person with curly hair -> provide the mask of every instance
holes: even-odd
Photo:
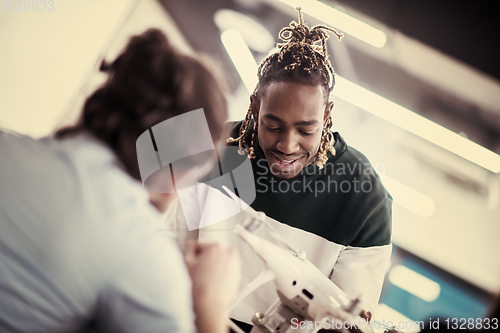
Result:
[[[108,80],[86,100],[81,117],[76,125],[59,130],[56,135],[36,140],[29,137],[0,131],[0,230],[0,332],[195,332],[220,333],[228,331],[227,319],[230,303],[238,289],[241,273],[241,264],[237,251],[214,244],[189,243],[184,259],[172,238],[158,229],[166,206],[172,198],[169,193],[148,193],[142,184],[136,149],[138,137],[161,122],[202,108],[214,144],[223,139],[223,126],[228,114],[223,85],[202,58],[180,54],[160,30],[151,29],[140,35],[132,37],[123,52],[111,64],[105,63],[100,68],[108,74]],[[181,142],[176,146],[187,149],[189,143]],[[187,171],[198,169],[199,165],[192,164]]]

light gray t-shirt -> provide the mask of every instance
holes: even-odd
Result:
[[[121,170],[114,155],[109,149],[89,135],[81,135],[63,140],[48,138],[37,140],[28,137],[0,132],[0,332],[193,332],[194,328],[189,277],[175,242],[158,229],[161,216],[148,201],[147,193],[140,184]]]

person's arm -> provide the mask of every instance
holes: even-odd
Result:
[[[153,333],[176,332],[194,332],[195,328],[191,295],[191,285],[188,272],[184,263],[183,258],[174,241],[169,237],[156,230],[145,231],[141,226],[136,226],[127,232],[110,235],[109,251],[115,253],[114,259],[106,262],[112,272],[104,285],[100,288],[99,301],[95,310],[97,318],[95,332],[113,332],[120,333],[149,332]]]
[[[95,332],[110,332],[123,333],[148,332],[152,333],[177,332],[190,333],[196,329],[200,333],[227,333],[229,329],[227,324],[229,307],[236,295],[241,279],[241,264],[238,253],[233,249],[226,249],[217,244],[188,244],[184,263],[181,253],[171,238],[156,231],[152,231],[145,235],[138,227],[135,234],[129,234],[130,251],[123,253],[121,263],[117,265],[111,260],[108,265],[117,266],[102,289],[95,310],[96,315]],[[115,243],[109,247],[120,245]],[[121,244],[123,239],[119,236]]]
[[[351,247],[347,247],[339,256],[330,279],[352,299],[357,298],[361,300],[365,310],[372,312],[378,303],[384,279],[389,263],[392,247],[392,245],[363,248]]]
[[[366,220],[356,239],[340,253],[333,269],[330,279],[351,298],[358,298],[361,300],[365,310],[372,312],[378,303],[385,275],[389,264],[392,251],[391,237],[392,205],[392,198],[388,197],[372,210]],[[371,314],[366,313],[366,318],[369,319]]]
[[[227,249],[216,243],[210,244],[201,244],[194,241],[189,241],[186,245],[186,252],[185,261],[192,280],[193,306],[196,318],[195,322],[199,333],[228,333],[228,328],[229,308],[237,293],[241,279],[241,261],[237,252],[235,249]]]

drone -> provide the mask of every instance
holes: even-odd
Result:
[[[224,189],[235,202],[248,213],[246,219],[235,227],[235,233],[245,241],[265,263],[266,269],[260,275],[241,291],[231,307],[236,307],[244,298],[261,286],[268,282],[273,281],[279,297],[264,313],[256,312],[252,318],[253,326],[251,333],[288,333],[296,331],[314,333],[326,328],[324,324],[328,324],[331,329],[343,332],[350,332],[352,328],[358,332],[373,333],[373,329],[361,315],[362,305],[360,299],[351,299],[333,282],[324,275],[316,266],[306,259],[305,253],[296,249],[273,229],[266,221],[264,213],[255,211],[228,188],[223,185]],[[272,237],[281,243],[281,247],[254,234],[261,228],[268,228]],[[237,332],[244,332],[230,320],[230,327]]]

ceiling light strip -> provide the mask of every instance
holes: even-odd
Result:
[[[346,79],[336,75],[336,84],[332,94],[383,119],[443,148],[492,172],[496,173],[500,172],[500,156],[493,152],[451,131],[446,128],[431,121],[389,100]]]
[[[243,82],[249,93],[253,92],[258,80],[257,74],[258,66],[250,50],[240,33],[234,29],[229,29],[221,32],[221,40],[226,50],[238,72]]]
[[[440,285],[436,282],[402,265],[397,265],[392,268],[388,274],[389,280],[392,284],[425,301],[430,303],[435,301],[439,297],[441,290]]]

